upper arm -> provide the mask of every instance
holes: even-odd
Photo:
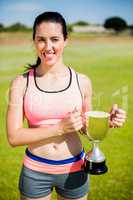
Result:
[[[92,109],[92,85],[91,81],[87,76],[83,74],[79,74],[79,81],[81,89],[83,96],[83,112],[86,112]]]
[[[16,129],[23,127],[23,121],[24,117],[23,110],[23,98],[26,85],[26,78],[25,78],[21,75],[20,75],[14,79],[11,83],[9,91],[9,98],[7,112],[7,120],[6,118],[7,126],[7,130],[8,138],[9,138],[14,134]]]

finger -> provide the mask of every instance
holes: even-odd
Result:
[[[122,109],[118,108],[117,111],[117,113],[126,115],[126,112]]]
[[[72,121],[78,120],[78,119],[82,120],[82,118],[81,113],[74,113],[70,115],[72,116],[71,117]]]
[[[111,114],[115,114],[116,110],[118,109],[118,105],[117,104],[113,104],[111,111]]]
[[[65,116],[65,118],[67,118],[71,116],[71,112],[68,112]]]
[[[81,116],[82,118],[82,115],[80,111],[76,111],[72,113],[72,116],[76,117]]]
[[[82,120],[82,123],[86,126],[88,126],[88,120]]]
[[[77,125],[73,127],[69,127],[68,130],[70,132],[80,131],[79,130],[84,126],[81,124],[77,124]]]
[[[75,121],[75,119],[80,117],[81,119],[81,117],[80,113],[75,112],[74,114],[74,112],[72,113],[73,112],[68,112],[65,117],[70,119],[70,121]]]
[[[113,121],[113,122],[117,122],[124,123],[125,121],[125,119],[114,118]]]
[[[82,121],[77,121],[70,126],[75,129],[77,128],[75,127],[83,126],[83,125]]]
[[[120,119],[125,119],[127,117],[125,115],[121,114],[116,114],[116,117]]]
[[[72,112],[73,113],[77,112],[79,110],[75,107]]]
[[[116,104],[114,104],[111,110],[110,115],[110,117],[111,121],[114,117],[116,113],[117,108],[118,110],[118,105]]]
[[[76,131],[80,130],[83,126],[84,125],[80,124],[76,126],[75,129]]]
[[[75,122],[74,125],[74,126],[83,125],[82,121],[80,120],[79,120]]]
[[[75,107],[73,111],[72,110],[72,115],[78,116],[82,116],[82,114],[80,110],[79,110]]]
[[[80,116],[76,117],[72,115],[71,115],[69,119],[67,120],[68,124],[72,125],[70,126],[75,126],[76,124],[83,123],[82,121],[82,117]]]
[[[82,118],[87,119],[89,118],[84,114],[81,114]]]
[[[113,123],[113,127],[117,127],[115,126],[119,127],[122,127],[123,125],[123,123],[122,122],[114,121]]]

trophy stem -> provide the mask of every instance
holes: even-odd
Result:
[[[92,140],[94,141],[90,141],[90,142],[92,146],[91,152],[90,150],[86,155],[85,162],[85,171],[88,173],[96,175],[99,175],[104,173],[107,172],[107,167],[105,161],[105,157],[104,155],[100,150],[98,146],[100,142],[99,140]]]
[[[94,140],[89,142],[91,143],[91,144],[93,148],[99,147],[97,146],[100,144],[100,140]]]

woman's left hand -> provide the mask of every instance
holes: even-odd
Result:
[[[126,112],[122,109],[118,108],[118,105],[116,104],[114,104],[112,108],[110,113],[109,126],[111,128],[115,128],[122,127],[126,120]]]

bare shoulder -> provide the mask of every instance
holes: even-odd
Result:
[[[25,90],[27,82],[27,73],[23,73],[23,74],[18,75],[11,81],[10,86],[10,90],[16,91],[14,90],[16,90],[20,92],[23,92]]]

